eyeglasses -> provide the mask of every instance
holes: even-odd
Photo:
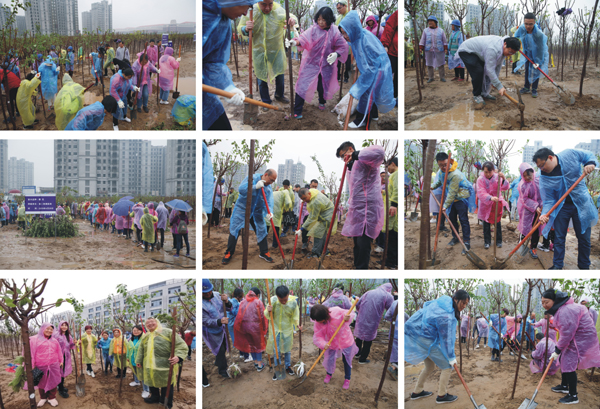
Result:
[[[543,168],[544,168],[547,161],[547,159],[540,167],[538,164],[538,169],[543,170]]]

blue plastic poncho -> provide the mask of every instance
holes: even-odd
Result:
[[[267,227],[264,221],[267,211],[261,191],[253,188],[260,179],[262,175],[257,173],[253,175],[253,180],[251,188],[252,198],[251,217],[253,217],[256,227],[257,242],[262,241],[267,235]],[[246,177],[239,187],[239,196],[236,202],[231,216],[230,229],[230,234],[237,237],[240,231],[244,227],[245,217],[246,203],[248,191],[248,177]],[[274,204],[272,185],[263,187],[267,198],[269,209],[273,212]],[[209,196],[212,198],[212,194]]]
[[[127,99],[127,95],[128,91],[132,89],[132,78],[126,79],[123,75],[122,70],[120,70],[111,77],[109,85],[109,93],[117,102],[122,101],[124,104],[124,108],[118,108],[117,106],[117,110],[112,116],[119,120],[123,120],[126,116],[128,107]]]
[[[488,344],[489,348],[500,349],[501,342],[500,338],[498,334],[491,326],[492,326],[502,334],[506,336],[507,327],[506,318],[501,318],[501,323],[499,327],[498,319],[499,315],[497,314],[490,314],[488,324],[490,326],[489,333]]]
[[[175,121],[181,125],[190,125],[195,122],[196,114],[196,97],[192,95],[181,95],[176,101],[173,106],[171,113]]]
[[[393,96],[393,87],[388,86],[393,82],[393,76],[389,58],[380,40],[373,34],[363,29],[357,12],[352,9],[341,22],[340,27],[348,34],[352,51],[355,58],[360,75],[350,90],[350,94],[359,101],[358,112],[365,113],[369,111],[374,102],[377,106],[379,112],[384,113],[388,112],[396,106],[396,100]]]
[[[535,339],[535,329],[533,325],[534,323],[535,325],[535,319],[533,319],[530,317],[526,319],[526,333],[527,333],[533,342]]]
[[[100,80],[100,78],[103,74],[103,68],[102,59],[99,55],[98,53],[94,52],[92,54],[91,52],[92,58],[92,66],[90,70],[92,75],[95,79]],[[98,78],[96,78],[96,71],[97,73]]]
[[[562,176],[540,176],[540,192],[542,197],[544,214],[552,208],[552,207],[560,198],[576,181],[582,175],[582,166],[589,162],[593,162],[597,168],[599,165],[594,154],[590,151],[575,149],[567,149],[556,155],[562,170]],[[585,233],[589,227],[596,225],[598,221],[598,211],[588,190],[584,182],[580,182],[573,190],[570,194],[570,196],[577,209],[582,229],[581,234]],[[564,204],[563,200],[549,217],[549,221],[543,229],[543,236],[547,238],[556,217]]]
[[[215,180],[213,173],[213,168],[209,150],[207,146],[203,141],[202,160],[202,183],[203,211],[207,214],[212,214],[212,187]]]
[[[105,116],[104,107],[102,103],[98,101],[93,104],[78,111],[74,118],[69,122],[65,129],[66,130],[97,130],[102,124]]]
[[[67,57],[68,60],[66,64],[65,63],[65,68],[67,71],[71,71],[74,70],[74,66],[75,56],[74,52],[72,50],[68,52]]]
[[[460,26],[458,20],[453,20],[451,24],[455,26],[455,30],[453,30],[448,41],[448,50],[449,54],[448,61],[448,68],[451,69],[460,68],[464,68],[465,66],[460,57],[455,55],[458,53],[458,49],[465,39],[460,29]]]
[[[457,322],[451,297],[444,295],[438,299],[426,302],[423,307],[405,322],[405,361],[415,365],[420,364],[427,356],[442,370],[451,368],[449,361],[455,358],[454,348],[456,337]]]
[[[519,175],[518,178],[511,182],[510,186],[511,194],[510,201],[512,205],[512,206],[516,206],[519,195],[519,192],[518,187],[521,180],[521,175]]]
[[[542,31],[536,23],[531,34],[527,33],[524,22],[519,28],[514,35],[514,37],[519,38],[522,44],[522,49],[524,54],[535,63],[539,64],[540,69],[544,72],[548,72],[549,56],[547,41],[547,37]],[[530,66],[529,71],[529,82],[533,84],[533,82],[539,79],[541,75],[540,71]],[[520,58],[514,71],[515,73],[524,66],[529,61],[525,58]]]
[[[41,75],[41,82],[42,94],[45,99],[49,99],[53,98],[56,94],[58,89],[57,82],[58,74],[56,70],[57,66],[53,63],[52,58],[48,57],[44,63],[39,67],[39,71]]]

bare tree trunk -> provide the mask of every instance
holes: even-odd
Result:
[[[589,56],[589,52],[591,40],[591,36],[593,31],[598,3],[599,0],[596,0],[595,3],[590,25],[589,31],[586,43],[584,39],[584,45],[585,49],[584,54],[584,58],[581,78],[580,83],[579,96],[581,97],[583,96],[582,92],[584,79],[586,73],[586,69],[587,61]]]
[[[527,311],[525,315],[525,323],[521,322],[521,335],[520,346],[518,350],[517,365],[511,397],[511,400],[514,399],[515,390],[516,390],[518,376],[520,367],[521,359],[521,355],[523,355],[523,344],[526,332],[526,322],[529,315],[530,307],[531,295],[533,287],[532,287],[530,282],[528,280],[528,285],[529,289],[528,290]],[[516,334],[515,337],[516,340]]]
[[[415,64],[417,80],[417,85],[419,94],[419,98],[418,103],[422,102],[422,94],[421,87],[423,83],[422,74],[420,70],[421,61],[420,60],[420,53],[419,44],[417,41],[417,31],[416,18],[413,14],[412,18],[414,37],[414,46]]]
[[[433,161],[435,153],[436,144],[436,140],[429,140],[428,142],[426,159],[424,157],[425,170],[423,178],[423,185],[422,189],[423,193],[423,199],[421,205],[420,241],[419,252],[419,269],[426,269],[428,234],[430,229],[429,220],[429,200],[431,181],[431,170],[433,166]]]
[[[248,179],[248,184],[245,214],[245,223],[243,231],[243,236],[242,240],[243,246],[243,251],[242,270],[246,270],[248,262],[248,245],[250,228],[249,227],[249,222],[252,204],[252,190],[254,167],[254,158],[255,140],[251,138],[250,145]],[[249,69],[251,70],[251,66]]]

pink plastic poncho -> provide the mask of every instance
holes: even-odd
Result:
[[[153,46],[148,45],[147,52],[148,58],[151,63],[155,65],[158,60],[158,47],[157,45]]]
[[[493,215],[491,212],[494,203],[491,199],[497,195],[498,183],[498,176],[495,172],[490,179],[486,178],[483,172],[482,172],[477,181],[476,186],[476,191],[479,202],[478,219],[488,222],[493,222]],[[509,184],[504,178],[501,187],[501,191],[505,191],[509,189]],[[508,204],[500,194],[501,206],[508,208]],[[498,219],[502,217],[502,212],[499,208],[498,213]]]
[[[343,325],[337,335],[331,342],[331,346],[325,351],[323,364],[328,374],[333,374],[336,367],[336,359],[344,355],[347,363],[352,367],[352,359],[358,352],[358,347],[356,346],[352,332],[350,328],[350,324],[357,314],[353,311],[350,315],[350,320]],[[314,322],[314,329],[313,342],[319,349],[323,349],[333,335],[344,318],[347,311],[338,307],[329,308],[330,320],[324,323]]]
[[[350,194],[348,204],[349,208],[341,234],[347,237],[360,237],[364,233],[373,240],[377,238],[382,229],[384,220],[384,207],[381,193],[381,183],[379,169],[384,159],[385,152],[382,147],[375,145],[360,150],[358,160],[354,163],[351,171],[347,170],[347,177]]]
[[[488,337],[489,330],[489,326],[488,323],[485,318],[479,318],[477,321],[477,328],[479,333],[479,337],[486,338]]]
[[[30,345],[32,364],[33,368],[37,367],[45,373],[35,389],[41,389],[45,391],[49,391],[57,387],[61,380],[61,370],[60,365],[63,361],[63,357],[60,344],[56,339],[51,336],[50,339],[46,338],[43,333],[47,327],[52,325],[49,323],[43,323],[40,328],[39,332],[34,336],[30,338]],[[23,390],[29,389],[26,381]]]
[[[158,216],[158,214],[156,210],[154,208],[154,203],[148,203],[149,214],[153,216]],[[155,232],[157,228],[157,222],[155,223],[153,223],[153,228]]]
[[[348,57],[348,43],[345,41],[336,25],[332,24],[328,30],[322,29],[319,25],[315,23],[310,28],[300,35],[298,49],[303,52],[301,65],[298,78],[296,82],[296,93],[309,104],[312,100],[318,85],[318,77],[321,73],[324,92],[324,98],[327,100],[331,99],[339,89],[339,85],[337,79],[337,61],[344,63]],[[327,56],[333,52],[337,52],[338,56],[335,62],[331,65],[327,62]]]
[[[535,351],[532,352],[532,360],[530,363],[530,369],[532,373],[542,373],[544,368],[544,357],[546,353],[546,339],[544,338],[538,342]],[[556,344],[553,340],[549,338],[548,341],[548,350],[547,355],[546,364],[549,362],[551,354],[555,351]],[[558,368],[558,364],[555,359],[548,371],[548,375],[553,375],[557,372]]]
[[[149,76],[149,72],[157,73],[157,69],[149,60],[143,67],[143,72],[141,75],[141,81],[139,86],[141,89],[144,84],[148,84],[148,95],[152,95],[152,86],[153,84]],[[132,78],[132,86],[138,86],[138,78],[142,70],[140,61],[140,57],[143,55],[143,51],[137,54],[137,60],[133,63],[132,68],[134,72],[134,76]],[[142,92],[137,92],[137,98],[140,99],[142,98]]]
[[[560,334],[560,336],[557,342],[557,347],[561,352],[559,359],[561,371],[563,373],[573,372],[578,369],[580,370],[595,367],[600,367],[600,347],[597,334],[591,317],[588,312],[586,307],[575,303],[571,297],[566,303],[559,308],[554,316],[555,320],[555,324]]]
[[[355,307],[358,313],[358,317],[355,326],[355,336],[364,341],[372,341],[377,336],[377,328],[385,310],[390,308],[394,300],[391,294],[392,286],[389,282],[365,293],[360,299]]]
[[[143,205],[138,203],[132,208],[135,217],[133,222],[140,231],[142,228],[140,222],[140,220],[144,213],[143,211],[144,207]]]
[[[233,325],[234,337],[234,346],[240,351],[248,353],[257,353],[265,351],[266,347],[265,336],[267,332],[268,322],[263,313],[265,308],[262,302],[253,291],[249,291],[238,307],[238,314]]]
[[[515,317],[506,317],[507,319],[507,334],[510,338],[511,339],[515,339],[518,335],[520,330],[521,324],[516,321],[516,320],[520,318],[522,319],[522,316],[523,315],[519,314]],[[518,341],[520,341],[519,338]]]
[[[167,47],[163,56],[161,56],[159,63],[159,67],[161,71],[160,76],[159,83],[159,87],[163,90],[171,90],[173,86],[173,82],[175,74],[175,70],[179,68],[179,64],[173,56],[173,50],[171,47]]]
[[[374,16],[372,15],[365,20],[365,25],[364,29],[370,32],[374,35],[380,40],[384,30],[384,28],[379,28],[379,33],[377,33],[378,29],[378,24]],[[373,21],[373,23],[374,23],[372,27],[369,27],[368,24],[369,21]]]
[[[518,167],[521,175],[521,180],[518,185],[519,196],[518,198],[517,205],[519,217],[519,222],[518,229],[523,235],[527,235],[531,231],[537,208],[542,206],[543,201],[542,200],[539,188],[539,176],[534,173],[534,179],[530,182],[526,182],[523,176],[524,172],[529,169],[534,170],[528,163],[523,163]],[[538,231],[541,233],[541,226]]]
[[[118,230],[123,230],[124,228],[125,217],[123,216],[116,216],[115,223],[115,228]],[[114,212],[113,215],[114,216],[115,216]]]
[[[548,331],[548,338],[556,341],[557,335],[556,329],[554,325],[554,320],[552,317],[550,320],[550,327]],[[534,324],[534,328],[541,327],[541,332],[543,335],[545,340],[546,334],[546,327],[547,323],[545,322],[548,321],[544,318]]]
[[[68,325],[67,321],[61,321],[57,328],[55,328],[52,337],[56,339],[59,343],[62,351],[63,359],[64,364],[61,370],[61,377],[66,378],[70,373],[71,375],[73,369],[72,364],[72,359],[71,350],[75,349],[75,341],[71,333],[68,341],[66,335],[62,334],[60,328],[64,323]]]
[[[109,223],[112,222],[112,209],[107,202],[105,205],[105,215],[106,213],[105,219],[105,223]]]
[[[460,329],[462,338],[463,337],[468,337],[469,327],[469,316],[467,315],[463,315],[461,319],[461,324]]]

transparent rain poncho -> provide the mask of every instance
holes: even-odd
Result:
[[[159,63],[159,67],[161,71],[160,76],[159,83],[159,87],[163,90],[171,90],[173,86],[173,81],[175,76],[175,72],[179,67],[180,63],[173,57],[173,48],[167,47],[163,56],[161,56]]]
[[[350,309],[352,305],[347,297],[346,297],[341,289],[336,288],[331,295],[323,304],[325,306],[329,308],[338,307],[346,310]]]
[[[300,35],[298,40],[300,44],[298,48],[302,52],[302,60],[296,85],[295,92],[308,103],[311,102],[317,89],[319,73],[322,77],[322,82],[325,100],[331,99],[339,89],[339,84],[337,80],[337,61],[344,63],[348,57],[348,45],[342,36],[337,26],[332,24],[328,30],[322,29],[318,24],[314,23],[311,27]],[[327,57],[334,52],[338,53],[338,57],[334,63],[330,65],[327,61]]]
[[[280,353],[284,353],[291,352],[293,341],[293,327],[299,325],[299,309],[296,301],[297,297],[290,295],[286,304],[281,304],[276,296],[271,297],[272,310],[275,332],[277,335],[277,346]],[[275,351],[273,339],[273,333],[270,319],[270,315],[265,307],[264,315],[268,321],[268,339],[266,347],[266,352],[275,357]]]
[[[566,149],[556,155],[562,170],[562,176],[540,176],[540,190],[543,202],[544,213],[546,213],[575,182],[582,175],[582,166],[589,162],[593,162],[597,169],[599,165],[593,153],[589,151],[576,149]],[[598,211],[588,190],[583,180],[573,190],[570,194],[570,196],[577,209],[582,229],[581,233],[585,233],[587,229],[597,224],[598,220]],[[564,200],[549,217],[549,221],[543,229],[543,236],[547,238],[556,217],[564,204]]]
[[[550,318],[550,326],[548,329],[548,338],[551,339],[556,340],[557,336],[556,328],[554,325],[554,317]],[[545,340],[546,335],[546,331],[547,321],[545,317],[534,324],[534,328],[536,328],[540,327],[541,332],[543,335]]]
[[[157,217],[149,214],[149,210],[146,206],[143,210],[144,213],[140,220],[140,224],[142,227],[142,240],[151,244],[153,244],[155,240],[154,227],[154,223],[159,221]]]
[[[290,200],[286,199],[284,204],[283,211],[283,212],[287,212],[292,211],[294,207],[295,199],[294,191],[290,188],[291,189],[286,189],[282,187],[278,190],[284,192],[288,195],[289,199]]]
[[[127,96],[128,91],[132,89],[132,78],[126,79],[123,75],[121,70],[120,70],[111,77],[109,87],[109,93],[117,102],[122,101],[124,104],[124,108],[118,108],[117,106],[117,111],[112,115],[119,120],[123,120],[126,116],[128,107]]]
[[[390,175],[388,181],[388,186],[389,202],[391,208],[393,202],[395,202],[397,207],[399,194],[398,175],[399,171],[396,171]],[[389,224],[389,231],[393,230],[398,233],[398,210],[395,216],[390,217]],[[382,229],[385,230],[385,223]]]
[[[126,363],[132,370],[138,379],[143,380],[143,369],[137,367],[136,362],[137,355],[139,350],[141,346],[141,334],[140,338],[130,340],[126,344]]]
[[[213,175],[213,170],[212,163],[209,150],[206,144],[202,141],[202,203],[203,211],[207,214],[212,214],[212,187],[215,179]]]
[[[171,352],[171,343],[172,329],[163,328],[159,321],[157,327],[153,332],[148,332],[142,336],[141,343],[136,358],[136,364],[142,364],[143,368],[143,382],[150,387],[158,388],[167,387],[170,364],[169,360]],[[177,334],[175,338],[175,347],[174,356],[185,359],[188,352],[188,347],[184,340]],[[176,385],[180,364],[174,364],[171,385]]]
[[[93,104],[78,111],[73,119],[69,122],[65,128],[65,130],[97,130],[103,123],[105,115],[105,110],[103,104],[98,101]]]
[[[255,219],[257,242],[262,241],[267,235],[267,227],[263,220],[267,213],[261,189],[254,189],[255,184],[260,180],[262,175],[257,173],[253,175],[253,179],[251,189],[252,199],[251,216]],[[246,203],[248,191],[248,177],[246,177],[239,187],[239,197],[235,205],[231,216],[230,227],[230,234],[237,237],[240,231],[244,227],[245,217]],[[269,209],[273,210],[274,204],[272,185],[263,187],[267,198]],[[254,230],[251,225],[250,228]]]
[[[91,52],[92,58],[92,64],[90,70],[91,74],[93,78],[99,81],[101,76],[103,75],[103,65],[102,61],[103,61],[99,54],[95,52],[93,52],[92,54]]]
[[[51,58],[49,58],[39,67],[39,71],[41,74],[41,82],[42,94],[45,99],[52,99],[56,95],[57,91],[58,83],[58,74],[56,70],[56,64],[53,63]]]
[[[43,323],[36,335],[29,337],[32,367],[40,369],[44,374],[38,385],[33,389],[42,389],[45,391],[49,391],[57,387],[61,380],[61,371],[60,364],[63,363],[63,353],[59,341],[52,336],[48,340],[43,332],[50,326],[54,326],[49,323]],[[26,381],[23,390],[29,389]]]
[[[121,330],[116,328],[113,332],[113,337],[110,342],[109,349],[109,356],[114,356],[114,361],[116,368],[123,369],[127,361],[126,356],[127,358],[129,352],[128,349],[127,341],[123,341]],[[122,362],[122,357],[123,353],[125,358],[124,362]],[[114,335],[115,330],[119,334]]]
[[[87,333],[83,333],[82,335],[80,348],[82,348],[83,360],[83,364],[94,364],[96,361],[95,349],[98,341],[96,336],[92,334],[88,335]]]
[[[326,235],[329,229],[333,215],[334,205],[328,197],[320,192],[316,189],[310,189],[311,197],[309,203],[305,204],[308,210],[309,215],[305,222],[301,226],[308,231],[308,235],[317,239],[319,239]],[[333,236],[337,231],[337,218],[335,218],[333,227],[331,233]]]
[[[218,320],[224,317],[223,308],[223,304],[219,293],[213,291],[213,296],[210,300],[202,299],[202,328],[203,340],[215,356],[218,354],[221,345],[225,336],[225,324],[218,325]]]
[[[477,197],[479,201],[478,214],[478,219],[488,222],[489,220],[493,221],[493,215],[491,211],[494,207],[493,197],[496,197],[498,190],[498,174],[495,172],[489,180],[482,171],[476,183],[477,193]],[[504,207],[508,209],[508,204],[503,197],[501,192],[500,196],[500,201],[502,205],[502,209],[497,210],[498,217],[501,219]],[[509,183],[503,178],[500,190],[505,191],[509,190]]]
[[[395,327],[394,332],[394,339],[392,349],[390,356],[390,362],[398,362],[398,319],[394,320],[394,313],[396,309],[398,301],[395,299],[391,306],[387,311],[384,317],[385,320],[392,322],[394,322]],[[391,338],[391,332],[390,335]]]
[[[468,336],[470,320],[468,315],[463,315],[461,318],[460,332],[462,337],[466,337]]]
[[[106,51],[107,55],[106,60],[103,66],[104,69],[111,68],[109,69],[114,70],[115,67],[113,63],[113,59],[115,58],[115,52],[114,48],[110,47],[108,47]]]
[[[73,369],[72,364],[72,359],[71,350],[75,349],[75,340],[71,334],[68,341],[66,335],[62,334],[60,328],[64,323],[68,325],[68,321],[61,321],[57,327],[55,327],[52,337],[56,339],[59,342],[64,359],[63,368],[61,368],[61,377],[66,378],[70,373],[71,375]]]
[[[531,231],[537,208],[542,206],[542,200],[539,188],[539,175],[534,173],[534,180],[528,182],[522,177],[518,185],[518,196],[517,205],[519,217],[519,222],[518,229],[521,234],[526,235]],[[521,176],[528,170],[534,171],[533,170],[532,166],[527,163],[522,163],[519,167],[519,172]]]
[[[358,315],[355,326],[355,336],[364,341],[371,341],[375,339],[380,320],[383,316],[385,310],[389,309],[394,300],[391,293],[392,287],[391,283],[387,283],[365,293],[356,304],[356,308]]]
[[[23,122],[23,126],[29,126],[33,124],[35,119],[35,107],[32,101],[32,96],[37,95],[38,86],[42,83],[39,79],[34,77],[31,81],[27,80],[23,80],[17,92],[17,106]]]
[[[327,343],[331,340],[331,344],[324,354],[323,366],[329,374],[334,374],[336,367],[336,360],[344,355],[348,364],[352,367],[353,358],[358,352],[358,347],[356,346],[350,325],[353,321],[356,315],[354,311],[350,314],[350,320],[344,323],[334,339],[330,340],[347,313],[347,310],[337,307],[329,307],[329,311],[330,319],[323,323],[314,322],[313,344],[320,349],[324,349]]]
[[[273,194],[273,202],[274,204],[271,210],[273,215],[273,220],[275,227],[281,227],[282,220],[283,216],[283,208],[290,202],[289,195],[284,191],[274,191]],[[270,223],[265,219],[265,223],[270,227]]]
[[[266,349],[265,336],[267,332],[268,325],[268,321],[263,314],[265,308],[263,303],[258,298],[254,292],[249,291],[238,307],[238,312],[233,329],[234,331],[234,346],[240,351],[248,353],[255,353],[262,352]]]
[[[442,205],[446,208],[446,213],[449,215],[454,202],[459,200],[465,203],[468,207],[470,212],[474,212],[476,208],[476,194],[472,184],[461,171],[457,169],[458,163],[455,161],[450,170],[448,176],[444,195],[446,199]],[[431,187],[436,189],[443,184],[445,173],[438,169],[437,178],[437,182]]]
[[[492,314],[489,316],[490,322],[489,320],[488,324],[494,327],[489,329],[488,347],[496,349],[500,349],[500,341],[501,343],[500,337],[496,331],[501,332],[502,335],[506,336],[507,325],[506,318],[501,318],[501,323],[499,324],[499,314]]]
[[[171,111],[171,116],[172,114],[174,120],[181,125],[191,125],[196,119],[196,97],[193,95],[181,95],[175,102]]]
[[[480,337],[484,338],[488,338],[489,328],[487,321],[483,318],[479,318],[477,321],[477,326],[478,332]]]
[[[158,220],[156,228],[159,229],[165,229],[168,216],[168,211],[164,205],[165,204],[161,201],[157,207],[156,209]]]
[[[386,113],[393,109],[397,103],[393,95],[393,87],[388,86],[394,82],[390,60],[381,42],[376,36],[363,29],[357,12],[352,9],[341,22],[340,26],[348,35],[353,54],[355,58],[360,75],[350,90],[350,94],[359,101],[357,111],[364,113],[369,111],[372,103],[376,104],[380,113]],[[369,98],[360,98],[366,93]]]
[[[546,341],[545,336],[542,340],[538,341],[535,351],[533,351],[531,355],[532,359],[529,366],[532,373],[542,373],[544,368],[544,358],[546,355],[546,365],[550,361],[550,357],[555,350],[556,344],[550,337],[548,340],[547,357],[546,354]],[[557,360],[554,360],[548,371],[548,375],[554,375],[559,368]]]
[[[596,367],[600,367],[600,346],[596,330],[592,319],[588,312],[586,307],[579,304],[575,304],[572,297],[566,303],[560,306],[554,316],[555,324],[560,335],[557,343],[557,347],[561,352],[559,359],[560,367],[562,373],[572,372],[579,370]]]
[[[546,35],[542,31],[536,23],[531,34],[527,33],[524,22],[519,28],[514,35],[514,37],[518,37],[522,44],[522,50],[525,55],[535,63],[539,64],[539,68],[546,73],[548,72],[549,58],[548,46],[547,44],[548,40]],[[529,82],[532,84],[541,77],[540,71],[530,66],[529,69]],[[518,61],[514,72],[516,72],[524,66],[529,61],[525,58],[523,58]]]
[[[451,297],[444,295],[438,299],[426,302],[423,307],[405,322],[405,361],[415,365],[422,363],[428,357],[442,370],[451,368],[449,361],[455,358],[454,345],[455,347],[457,322]]]

